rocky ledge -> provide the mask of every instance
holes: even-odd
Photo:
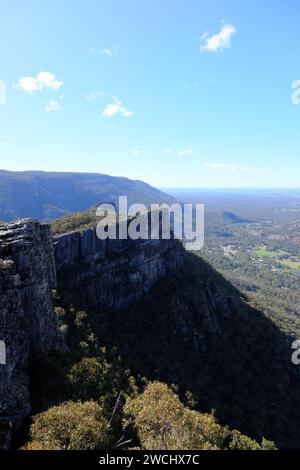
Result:
[[[110,239],[102,240],[98,239],[94,228],[82,232],[76,232],[58,237],[55,241],[55,256],[57,271],[58,286],[62,293],[64,299],[72,303],[76,302],[80,306],[96,310],[119,309],[125,308],[141,299],[159,279],[180,269],[184,261],[185,252],[181,243],[173,238],[166,240],[138,239],[114,240]]]
[[[9,447],[11,432],[19,426],[23,418],[30,413],[30,402],[28,388],[28,368],[29,360],[45,354],[57,346],[59,339],[56,317],[53,311],[51,290],[56,284],[55,262],[50,227],[31,219],[22,219],[12,223],[0,225],[0,340],[4,342],[6,351],[6,359],[5,364],[0,364],[0,449]]]
[[[181,244],[173,238],[169,240],[99,240],[94,229],[62,235],[53,242],[50,227],[32,219],[23,219],[7,224],[0,224],[0,341],[6,345],[6,363],[0,365],[0,450],[9,448],[12,433],[30,413],[30,404],[28,366],[30,362],[41,358],[53,349],[64,347],[58,328],[57,319],[52,306],[52,288],[56,288],[62,293],[65,300],[95,310],[124,308],[137,301],[161,278],[178,270],[183,265],[185,251]]]

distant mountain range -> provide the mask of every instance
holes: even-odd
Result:
[[[95,173],[42,172],[36,171],[13,172],[0,169],[0,220],[7,221],[22,217],[32,217],[42,220],[53,220],[59,217],[78,211],[83,211],[101,202],[117,203],[118,196],[127,194],[129,204],[140,202],[145,204],[169,202],[173,201],[172,197],[141,181]]]

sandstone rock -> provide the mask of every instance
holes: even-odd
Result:
[[[29,360],[45,354],[56,346],[59,338],[56,318],[52,307],[51,288],[56,285],[56,279],[52,240],[49,226],[43,225],[33,219],[22,219],[12,223],[0,225],[0,340],[5,341],[6,351],[6,365],[0,365],[0,448],[9,447],[10,433],[19,426],[23,418],[29,414],[30,406],[27,371]]]
[[[75,300],[78,305],[96,310],[117,309],[125,308],[131,304],[141,299],[144,293],[149,291],[152,286],[161,278],[180,269],[184,261],[185,252],[180,242],[172,238],[168,240],[110,240],[98,240],[95,229],[91,229],[83,232],[76,232],[66,235],[59,236],[55,241],[55,255],[57,270],[58,285],[64,299],[73,304]]]
[[[185,252],[180,242],[173,239],[167,240],[99,240],[94,229],[71,233],[57,238],[53,244],[49,226],[32,219],[21,219],[14,222],[0,225],[0,341],[5,341],[6,351],[6,365],[0,365],[0,448],[9,448],[12,433],[30,412],[28,365],[30,360],[40,359],[50,351],[58,347],[63,347],[63,342],[58,330],[57,319],[52,306],[52,288],[57,286],[65,301],[95,310],[124,308],[137,301],[161,278],[180,269],[184,261]]]

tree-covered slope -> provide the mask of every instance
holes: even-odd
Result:
[[[141,181],[100,174],[84,173],[37,172],[33,171],[15,172],[0,170],[0,220],[7,221],[23,217],[32,217],[42,220],[51,220],[78,211],[84,211],[99,203],[117,203],[119,195],[127,195],[129,204],[138,202],[148,205],[152,203],[170,202],[172,198],[164,193]]]
[[[215,416],[221,424],[237,430],[259,442],[264,438],[274,441],[278,448],[300,448],[300,381],[297,368],[291,364],[291,338],[279,329],[263,312],[251,307],[236,289],[199,257],[188,255],[185,267],[178,273],[162,280],[137,304],[125,310],[100,312],[90,311],[83,312],[81,307],[64,302],[64,291],[58,291],[55,296],[56,310],[71,353],[49,362],[49,370],[43,364],[42,369],[34,372],[34,376],[39,377],[37,385],[33,384],[35,412],[45,410],[53,405],[69,400],[96,400],[106,410],[108,418],[121,391],[124,400],[143,388],[145,382],[157,380],[176,387],[179,395],[184,402],[189,398],[197,411],[206,413],[215,410]],[[115,430],[115,437],[120,438],[123,411],[121,405]]]

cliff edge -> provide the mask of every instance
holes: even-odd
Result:
[[[28,389],[29,382],[27,372],[29,361],[38,356],[45,355],[49,351],[57,346],[59,339],[56,317],[53,310],[51,289],[56,286],[56,277],[53,244],[49,226],[43,225],[33,219],[21,219],[11,223],[0,225],[0,339],[5,346],[6,357],[5,364],[0,364],[0,448],[9,448],[11,432],[19,426],[23,418],[30,413],[30,401]]]

